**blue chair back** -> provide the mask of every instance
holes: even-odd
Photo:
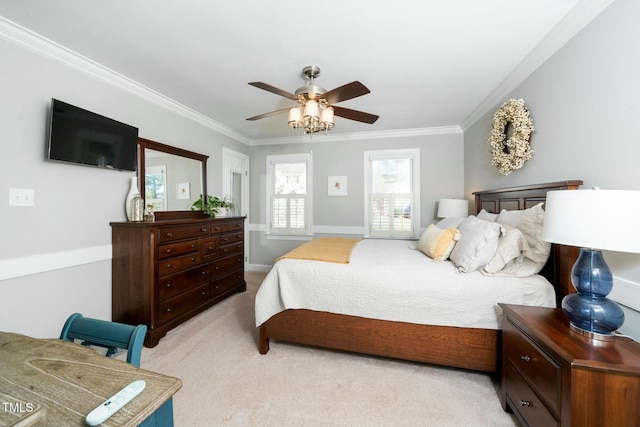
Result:
[[[87,346],[92,345],[102,347],[107,349],[107,356],[111,356],[119,349],[127,349],[126,361],[140,368],[142,346],[147,329],[146,325],[142,325],[134,326],[126,324],[102,320],[83,317],[81,313],[74,313],[67,319],[60,335],[60,339],[69,341],[80,340],[82,344]]]

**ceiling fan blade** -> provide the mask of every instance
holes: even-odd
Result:
[[[297,101],[298,97],[291,93],[273,86],[262,82],[250,82],[249,85],[259,88],[278,95]]]
[[[289,108],[284,108],[286,109],[282,109],[273,111],[259,115],[252,117],[246,119],[246,120],[251,121],[253,121],[261,119],[289,111]]]
[[[376,122],[379,117],[380,116],[360,111],[337,106],[333,106],[335,116],[336,115],[348,119],[365,123],[372,124]]]
[[[355,98],[370,93],[370,91],[368,88],[358,81],[354,81],[329,91],[319,97],[327,100],[330,105],[343,101]]]

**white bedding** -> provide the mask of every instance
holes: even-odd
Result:
[[[360,242],[354,247],[349,264],[292,259],[284,259],[275,263],[258,290],[255,303],[256,325],[260,326],[272,316],[287,309],[308,309],[385,320],[422,324],[492,329],[500,329],[501,313],[497,304],[506,303],[555,307],[555,293],[551,284],[543,276],[536,275],[524,278],[483,276],[480,272],[459,273],[450,261],[435,263],[421,252],[410,248],[410,241],[368,239]]]

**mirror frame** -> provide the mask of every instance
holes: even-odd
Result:
[[[149,149],[195,160],[200,161],[202,166],[201,172],[203,200],[207,200],[207,183],[206,164],[209,156],[186,150],[143,138],[138,138],[138,185],[141,190],[143,198],[146,199],[145,182],[145,149]],[[154,212],[156,221],[161,220],[184,219],[197,219],[208,218],[203,211],[158,211]]]

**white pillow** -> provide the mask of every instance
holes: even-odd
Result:
[[[435,261],[440,262],[445,260],[448,258],[460,236],[459,232],[456,228],[441,229],[432,224],[422,233],[418,243],[417,248]]]
[[[522,255],[521,256],[510,261],[506,264],[504,268],[493,273],[488,273],[483,269],[479,271],[488,276],[500,276],[523,277],[528,277],[540,272],[540,264]]]
[[[538,268],[536,273],[540,271],[547,261],[550,253],[551,243],[547,242],[542,239],[542,231],[544,223],[544,217],[543,202],[533,207],[523,210],[510,211],[502,210],[498,218],[498,223],[510,225],[519,229],[526,237],[530,248],[524,252],[524,256],[530,259],[536,263]]]
[[[514,227],[507,225],[502,225],[506,232],[499,239],[496,251],[491,259],[482,269],[484,273],[494,274],[504,268],[512,261],[522,257],[522,254],[529,249],[529,246],[526,238],[520,230]]]
[[[503,230],[501,224],[480,220],[474,216],[470,216],[462,221],[458,228],[460,232],[460,239],[455,246],[450,256],[450,258],[461,272],[470,272],[475,271],[489,262],[496,251],[498,245],[499,237]]]
[[[459,225],[464,219],[465,218],[445,218],[441,220],[436,224],[437,227],[442,229],[457,228]]]
[[[497,222],[497,221],[499,214],[491,213],[490,213],[484,209],[483,209],[477,214],[477,218],[483,220],[491,222]]]

